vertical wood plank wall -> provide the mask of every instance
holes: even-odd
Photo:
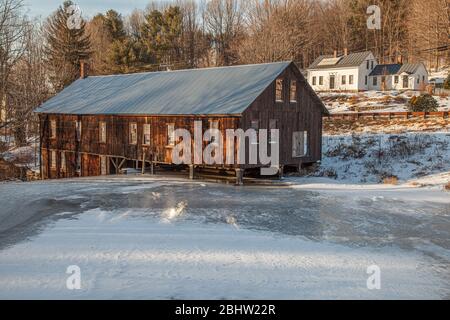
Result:
[[[40,114],[42,173],[44,179],[66,178],[80,176],[96,176],[101,175],[101,164],[100,155],[111,157],[119,157],[130,160],[142,161],[144,155],[146,160],[158,163],[172,164],[172,149],[168,147],[167,124],[174,124],[176,129],[187,129],[194,137],[194,121],[202,121],[204,131],[209,129],[211,120],[218,121],[220,130],[225,139],[227,129],[241,129],[246,130],[250,128],[252,121],[259,121],[259,129],[268,129],[271,118],[277,120],[280,137],[280,164],[296,166],[301,164],[317,162],[321,159],[322,145],[322,109],[313,98],[311,91],[307,90],[307,83],[296,67],[291,66],[282,73],[279,78],[283,79],[283,103],[275,102],[275,81],[258,97],[242,115],[208,116],[195,115],[179,116],[148,116],[102,115],[82,116],[72,115]],[[292,152],[292,136],[295,131],[307,131],[310,151],[308,157],[294,158]],[[129,144],[129,129],[130,123],[137,123],[137,145]],[[144,124],[150,124],[151,130],[151,146],[143,146]],[[297,103],[291,103],[289,97],[291,80],[297,80]],[[106,122],[106,143],[100,143],[100,122]],[[51,120],[56,121],[57,133],[55,140],[50,138]],[[76,121],[81,121],[82,127],[81,141],[77,141],[76,128]],[[51,167],[51,150],[56,151],[57,161],[56,169]],[[65,152],[66,164],[66,170],[62,173],[61,166],[61,152]],[[77,157],[80,153],[82,158],[81,173],[77,173]],[[108,159],[108,172],[112,173],[114,168]],[[224,143],[224,155],[226,155],[226,143]],[[235,150],[236,156],[238,147],[236,143]],[[204,148],[209,143],[204,142]],[[245,168],[251,166],[239,166]]]

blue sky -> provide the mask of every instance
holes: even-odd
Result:
[[[137,8],[140,9],[144,9],[151,0],[73,0],[73,2],[79,5],[83,13],[83,17],[91,17],[100,12],[104,12],[108,9],[114,9],[125,15],[131,13],[133,9]],[[24,0],[29,16],[38,16],[40,15],[45,18],[62,4],[64,0]]]

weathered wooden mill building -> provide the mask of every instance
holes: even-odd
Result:
[[[37,109],[40,120],[41,136],[41,171],[44,179],[49,179],[106,175],[119,173],[123,168],[138,167],[148,171],[156,165],[172,164],[172,151],[176,143],[173,133],[175,129],[184,128],[194,134],[194,121],[202,121],[204,130],[211,128],[219,129],[225,137],[227,129],[280,129],[280,166],[299,166],[313,163],[321,160],[322,130],[322,117],[327,110],[293,62],[267,64],[107,76],[87,76],[82,66],[81,78]],[[245,169],[256,166],[236,165],[221,165],[220,168],[234,169],[240,177]]]

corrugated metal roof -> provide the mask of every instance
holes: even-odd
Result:
[[[402,65],[400,64],[395,64],[377,65],[375,69],[371,72],[370,76],[394,75],[399,75],[403,73],[412,74],[414,74],[421,65],[420,63],[407,63]]]
[[[47,113],[85,115],[103,114],[128,115],[162,115],[219,114],[240,114],[289,66],[290,62],[201,69],[108,76],[98,76],[79,79],[37,109],[36,113]]]
[[[399,70],[401,69],[402,65],[398,64],[387,64],[383,65],[377,65],[374,69],[369,76],[377,76],[390,75],[394,75],[398,74]]]
[[[398,74],[406,73],[410,74],[414,74],[417,70],[422,64],[420,63],[406,63],[402,65],[400,70],[399,70]]]
[[[340,60],[336,64],[332,65],[320,65],[324,59],[329,59],[333,58],[333,55],[324,55],[319,57],[310,65],[308,69],[331,69],[336,68],[353,67],[357,67],[361,65],[371,53],[369,50],[364,52],[352,53],[345,56],[340,56]]]

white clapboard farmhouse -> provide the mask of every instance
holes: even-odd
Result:
[[[428,73],[423,63],[389,64],[378,64],[377,60],[371,51],[367,51],[349,54],[345,51],[344,55],[338,56],[336,51],[334,55],[326,56],[320,56],[314,61],[308,69],[307,75],[308,81],[315,91],[356,91],[379,90],[417,90],[421,89],[428,84]]]

